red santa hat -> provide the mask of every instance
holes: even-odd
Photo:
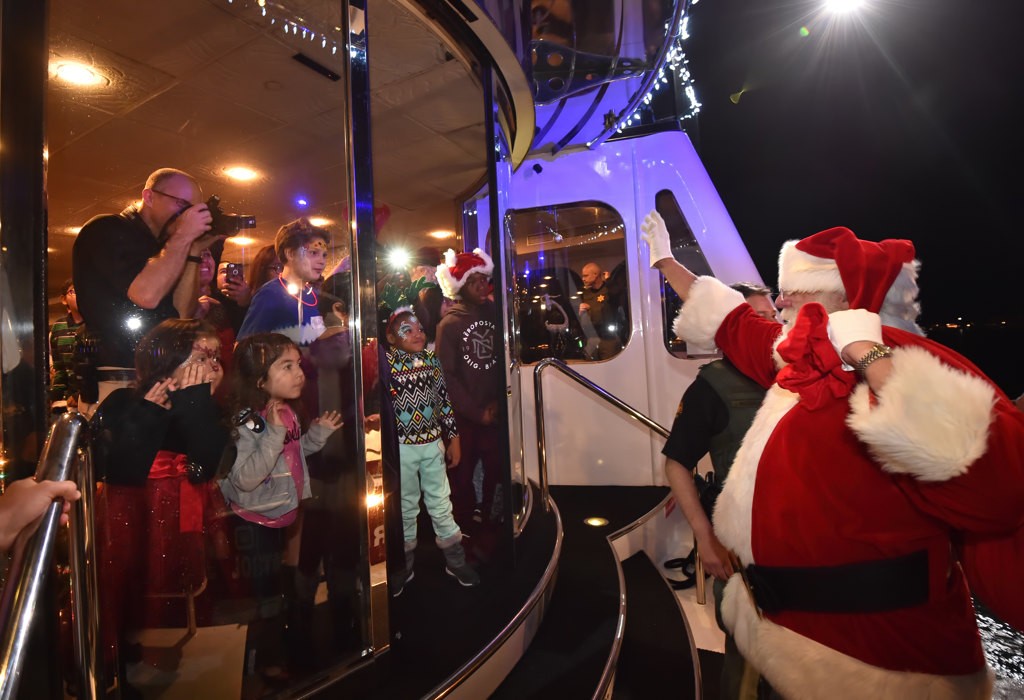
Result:
[[[492,259],[480,248],[475,248],[472,253],[456,253],[451,249],[446,251],[443,263],[436,267],[437,281],[445,297],[455,300],[469,275],[476,272],[481,273],[490,278],[494,267]]]
[[[789,241],[783,245],[779,260],[779,288],[784,291],[819,292],[843,292],[851,308],[879,313],[891,288],[895,287],[898,278],[906,278],[904,282],[913,286],[916,295],[914,249],[912,242],[901,239],[891,239],[875,242],[858,239],[852,231],[844,227],[836,227],[815,234],[799,241]]]

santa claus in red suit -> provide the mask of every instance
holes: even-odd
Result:
[[[780,256],[779,287],[784,329],[755,315],[739,294],[713,278],[695,276],[673,259],[662,217],[652,211],[642,226],[653,263],[686,302],[674,326],[678,335],[700,345],[716,344],[736,367],[768,388],[766,398],[738,453],[714,514],[715,535],[739,558],[724,595],[721,612],[743,655],[787,698],[988,698],[993,690],[971,604],[972,591],[1011,625],[1024,630],[1024,417],[989,379],[965,358],[923,337],[915,324],[917,284],[913,245],[908,240],[863,241],[843,227],[785,244]]]

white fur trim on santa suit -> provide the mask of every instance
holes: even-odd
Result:
[[[774,384],[767,392],[765,398],[741,444],[720,495],[717,499],[713,516],[714,531],[719,540],[738,555],[744,565],[754,563],[751,542],[753,496],[759,462],[765,446],[782,417],[798,403],[798,395]]]
[[[877,405],[871,406],[869,387],[862,383],[850,398],[851,412],[847,420],[849,426],[885,470],[892,473],[909,474],[925,481],[944,481],[965,473],[970,465],[983,455],[987,448],[989,427],[994,417],[992,409],[997,398],[994,389],[981,378],[950,367],[922,348],[907,346],[893,350],[891,373],[878,395]]]
[[[799,241],[791,240],[783,244],[779,258],[779,290],[786,292],[838,292],[845,295],[846,291],[835,260],[812,255],[795,248]]]
[[[989,668],[963,676],[944,676],[888,670],[871,665],[832,649],[766,619],[760,619],[738,574],[731,578],[725,588],[721,607],[722,617],[727,627],[731,629],[738,648],[745,658],[761,672],[774,689],[786,698],[813,700],[860,700],[868,697],[874,700],[978,700],[991,698],[993,679]]]
[[[731,311],[746,302],[742,294],[712,277],[700,276],[695,280],[690,288],[688,301],[684,303],[673,323],[673,330],[677,336],[687,342],[703,347],[713,347],[715,343],[714,339],[718,328]]]
[[[457,255],[453,249],[448,249],[445,253],[444,262],[436,268],[436,280],[446,298],[454,300],[459,298],[459,293],[466,279],[471,272],[479,272],[490,278],[493,271],[494,265],[493,260],[481,248],[475,248],[472,252],[483,260],[484,264],[476,266],[465,272],[460,279],[456,279],[451,272],[452,268],[456,266],[457,260]]]

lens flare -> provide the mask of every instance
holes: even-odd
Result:
[[[825,7],[828,11],[838,14],[848,13],[856,10],[860,8],[864,5],[864,0],[826,0]]]

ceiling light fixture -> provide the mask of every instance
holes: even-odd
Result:
[[[91,67],[77,61],[61,61],[51,66],[52,73],[61,81],[81,87],[89,87],[109,84],[109,79]]]
[[[231,166],[223,169],[224,174],[233,179],[243,182],[247,182],[255,179],[259,176],[258,172],[250,168],[243,166]]]
[[[456,236],[455,232],[451,230],[436,230],[428,233],[427,235],[432,238],[441,240],[453,238]]]
[[[253,245],[256,241],[255,239],[249,237],[239,236],[233,236],[225,239],[225,242],[229,242],[233,244],[238,246],[245,247]]]
[[[310,217],[309,222],[314,226],[321,227],[325,227],[330,225],[334,222],[328,218],[322,217]]]

